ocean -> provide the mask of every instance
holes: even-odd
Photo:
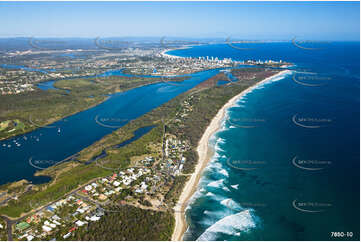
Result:
[[[220,130],[210,139],[210,145],[214,150],[214,154],[204,171],[195,193],[187,205],[186,218],[189,226],[184,236],[183,240],[360,240],[360,234],[360,119],[360,42],[329,42],[315,43],[309,48],[302,48],[287,42],[247,44],[246,48],[240,44],[228,45],[224,44],[197,46],[190,48],[170,51],[166,54],[188,57],[206,57],[231,58],[235,60],[280,60],[293,63],[292,73],[275,79],[261,86],[239,99],[234,106],[228,109]]]

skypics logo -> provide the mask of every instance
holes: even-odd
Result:
[[[325,49],[325,47],[331,43],[327,41],[323,41],[305,40],[298,40],[295,36],[291,41],[292,45],[296,47],[303,50],[308,50],[308,51]]]
[[[122,39],[108,38],[103,38],[99,36],[98,37],[94,39],[94,44],[100,49],[115,51],[116,50],[122,50],[127,49],[131,47],[135,47],[136,45],[136,43],[135,42],[130,40],[130,39],[127,40],[123,38]]]
[[[182,86],[182,84],[181,83],[171,79],[171,77],[169,77],[161,76],[160,78],[161,82],[172,86]]]
[[[304,86],[313,87],[317,87],[326,85],[327,81],[333,80],[332,79],[332,78],[327,76],[319,75],[315,73],[300,73],[292,72],[294,73],[292,77],[293,81],[298,84]]]
[[[257,45],[255,44],[265,43],[267,43],[266,42],[259,40],[233,40],[232,42],[231,36],[229,36],[225,38],[225,44],[234,49],[243,51],[248,50],[252,50],[256,49]]]
[[[41,128],[56,128],[56,126],[52,125],[41,125],[38,123],[44,123],[44,120],[37,118],[39,119],[34,118],[30,115],[29,114],[29,118],[28,120],[30,124],[36,127]]]
[[[162,38],[161,36],[159,43],[159,47],[166,50],[168,49],[172,49],[181,47],[204,44],[204,42],[195,40],[181,39],[177,39],[165,36],[163,36]]]
[[[243,201],[239,201],[235,202],[234,200],[230,199],[226,199],[221,202],[221,204],[224,206],[237,213],[238,213],[247,209],[252,209],[263,208],[267,207],[267,204],[263,202],[259,202],[249,201],[245,202]]]
[[[159,54],[162,58],[161,65],[167,66],[178,59],[182,59],[181,57],[173,56],[166,54],[165,51],[171,49],[190,44],[191,42],[185,40],[169,39],[165,36],[164,36],[160,39],[159,43],[159,47],[164,50]],[[173,75],[160,75],[159,77],[161,80],[161,82],[165,83],[172,86],[182,86],[181,82],[176,81],[171,79],[172,77],[176,77]],[[196,42],[193,44],[197,44]]]
[[[96,159],[95,161],[95,165],[106,170],[110,170],[115,172],[119,172],[121,169],[121,165],[118,166],[120,167],[110,167],[111,162],[107,160],[102,160]],[[106,165],[107,164],[109,165]]]
[[[131,121],[130,119],[119,118],[115,117],[101,117],[100,115],[96,115],[94,119],[97,124],[103,127],[109,128],[113,128],[115,129],[119,128],[123,126],[127,123]]]
[[[262,125],[266,122],[266,120],[261,118],[241,118],[239,119],[229,119],[227,120],[232,126],[240,128],[248,128],[246,129],[254,128],[258,127]]]
[[[303,50],[309,51],[320,50],[324,49],[329,46],[331,42],[327,41],[305,40],[298,39],[295,37],[289,40],[270,41],[254,40],[247,40],[240,38],[233,38],[233,41],[231,37],[232,36],[227,36],[224,41],[224,45],[225,44],[232,48],[236,50],[243,51],[254,50],[260,47],[258,44],[275,43],[273,42],[285,43],[289,43],[293,45],[293,46]]]
[[[62,163],[66,160],[61,161],[47,160],[35,160],[31,157],[30,157],[28,162],[30,166],[31,166],[37,169],[42,170],[47,168],[51,166],[57,165]]]
[[[247,171],[259,169],[264,167],[264,166],[268,163],[264,161],[250,160],[231,160],[231,158],[230,158],[228,159],[227,160],[227,165],[234,169]]]
[[[28,41],[29,44],[32,48],[40,50],[59,50],[66,49],[68,42],[64,40],[54,39],[55,38],[42,39],[34,37],[30,37]]]
[[[298,117],[298,114],[295,114],[292,118],[292,122],[296,125],[304,128],[315,129],[329,126],[332,122],[333,120],[328,118],[324,118],[308,117]]]
[[[321,202],[309,201],[304,201],[300,202],[296,200],[295,200],[292,202],[292,206],[299,211],[307,213],[319,213],[324,212],[332,207],[332,204],[330,203]]]
[[[296,155],[292,160],[292,164],[296,167],[304,170],[315,171],[323,170],[324,169],[332,164],[332,162],[330,161],[315,160],[311,160],[299,159]]]

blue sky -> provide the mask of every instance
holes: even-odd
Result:
[[[360,7],[359,2],[11,2],[0,2],[0,37],[11,36],[66,37],[83,37],[142,36],[207,37],[225,37],[230,36],[245,39],[267,39],[276,40],[289,39],[293,37],[318,40],[359,40],[360,32]]]

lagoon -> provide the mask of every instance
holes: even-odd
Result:
[[[40,183],[47,182],[50,178],[39,177],[35,177],[34,173],[39,170],[29,164],[29,159],[44,161],[51,161],[55,163],[61,161],[70,156],[75,154],[118,128],[123,126],[129,122],[129,120],[135,119],[167,102],[178,95],[192,88],[198,84],[217,74],[220,70],[208,70],[190,75],[188,79],[175,86],[165,83],[160,83],[152,84],[140,87],[123,92],[110,95],[108,99],[102,103],[89,109],[70,116],[56,122],[47,127],[37,129],[29,133],[11,138],[6,140],[0,141],[0,164],[2,168],[0,171],[0,184],[26,179],[34,183]],[[121,71],[114,71],[104,75],[122,75]],[[98,120],[112,125],[103,126],[99,124]],[[17,142],[20,146],[16,145]]]

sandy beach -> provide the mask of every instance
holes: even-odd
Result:
[[[197,147],[197,151],[199,159],[194,172],[191,177],[187,182],[181,194],[178,202],[174,209],[176,211],[175,216],[175,228],[172,235],[172,241],[177,241],[182,240],[183,235],[187,228],[184,211],[185,211],[187,201],[188,201],[197,189],[197,185],[201,177],[203,169],[204,169],[214,153],[211,147],[209,147],[209,140],[214,133],[218,131],[221,127],[222,120],[224,119],[225,115],[227,109],[235,104],[237,100],[257,87],[269,81],[274,78],[285,74],[292,71],[288,70],[284,70],[276,74],[263,80],[248,88],[232,98],[220,109],[207,128],[200,140]]]
[[[167,50],[163,50],[160,54],[164,57],[171,58],[183,58],[178,56],[166,54],[166,52],[173,50],[175,49],[165,49]]]
[[[184,58],[184,57],[173,55],[166,54],[166,52],[174,50],[185,49],[191,48],[195,46],[182,46],[182,47],[170,49],[163,50],[160,54],[161,56],[169,58]]]
[[[165,50],[160,53],[163,57],[172,58],[183,58],[178,56],[166,54],[166,52],[173,50],[175,49],[167,49]]]

